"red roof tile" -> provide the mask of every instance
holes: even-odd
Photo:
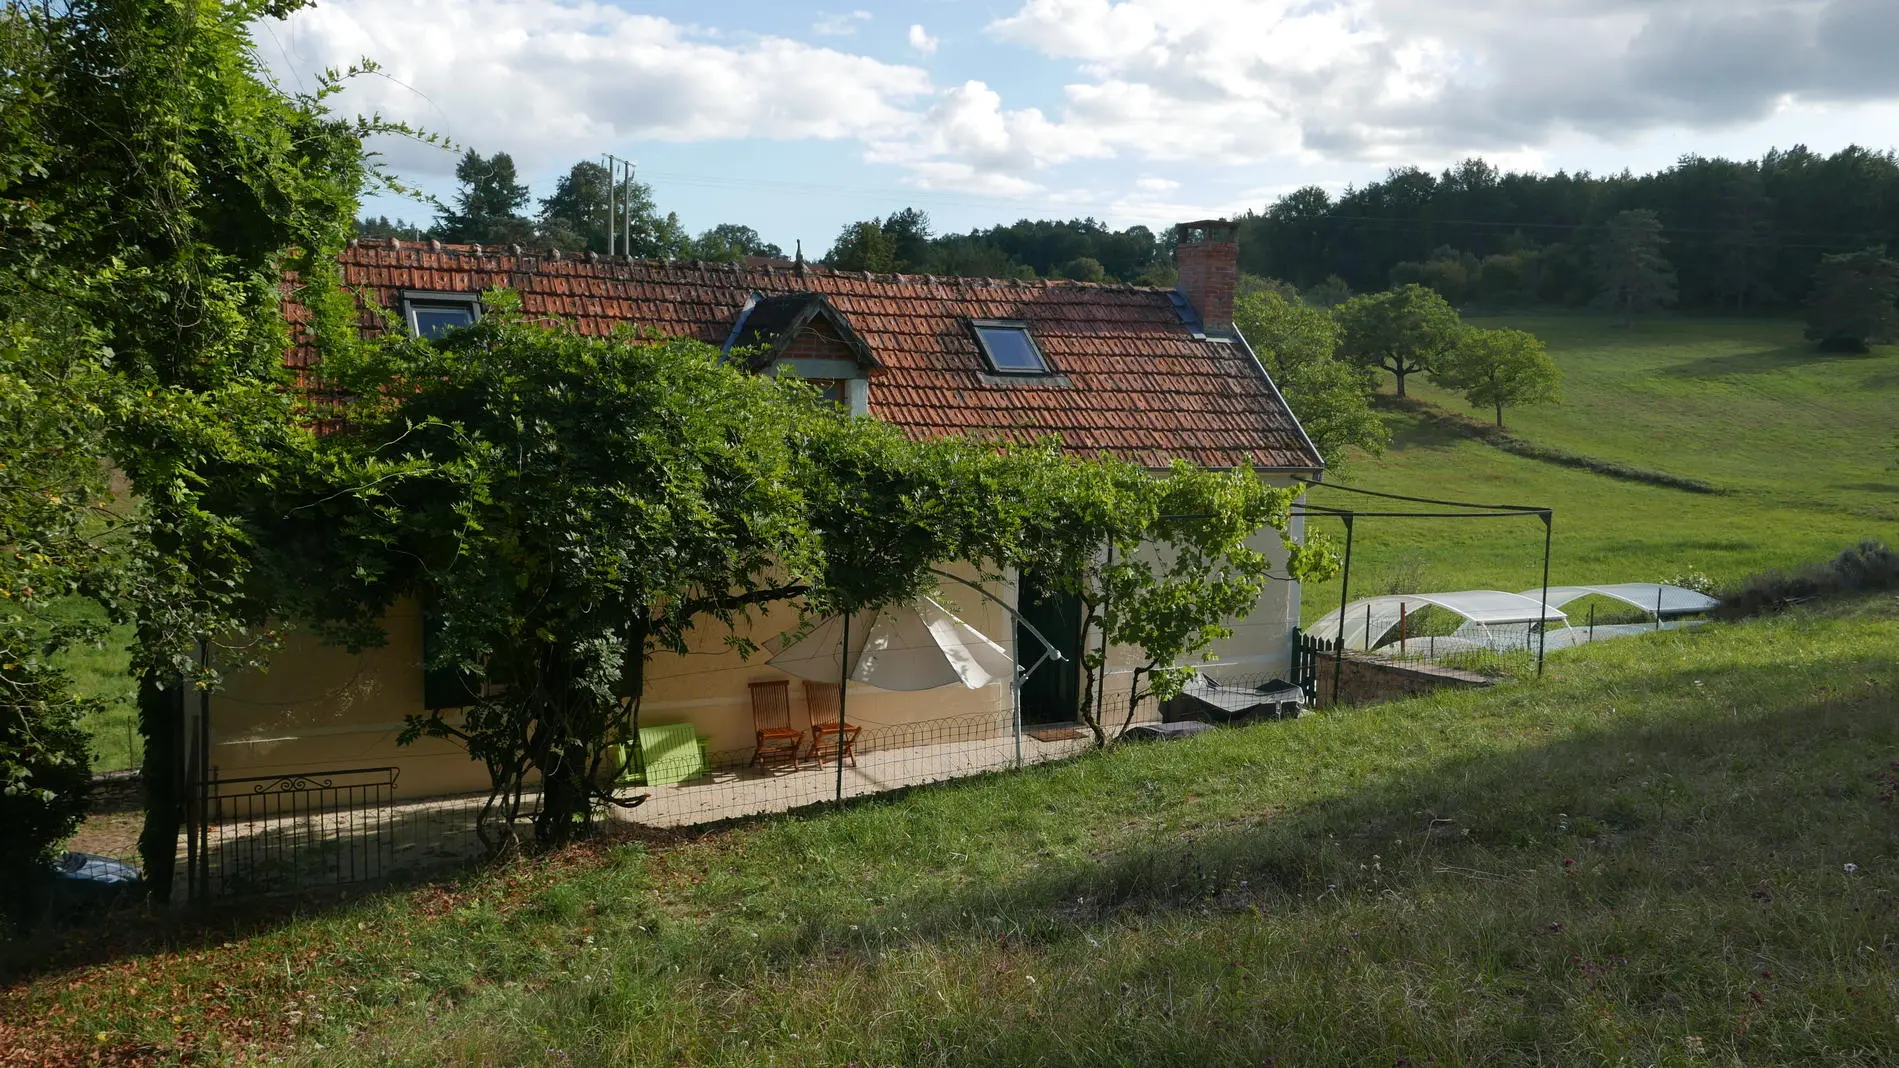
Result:
[[[1164,290],[1120,285],[921,277],[768,266],[646,261],[450,246],[438,248],[365,240],[342,254],[344,283],[390,309],[400,308],[401,291],[475,292],[503,285],[519,292],[526,313],[561,315],[591,335],[625,322],[721,345],[750,297],[803,292],[823,294],[866,343],[880,366],[871,371],[871,412],[919,437],[967,430],[1019,441],[1055,431],[1074,453],[1104,452],[1151,467],[1181,458],[1206,466],[1315,470],[1321,462],[1264,373],[1241,345],[1196,338]],[[990,375],[966,324],[972,318],[1025,320],[1059,378],[1047,381],[1006,380]],[[310,353],[293,349],[285,362],[307,368]],[[379,327],[375,314],[365,311],[360,321],[366,331]]]

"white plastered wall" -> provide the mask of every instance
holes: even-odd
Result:
[[[1253,612],[1243,619],[1228,620],[1234,634],[1213,644],[1202,657],[1186,662],[1215,682],[1254,684],[1273,678],[1288,679],[1292,664],[1292,631],[1298,626],[1302,587],[1297,581],[1276,579],[1268,584]],[[1107,653],[1107,678],[1099,699],[1105,725],[1119,724],[1126,712],[1133,671],[1146,663],[1146,657],[1133,646],[1112,646]],[[1266,528],[1255,534],[1248,544],[1271,559],[1273,574],[1286,575],[1287,552],[1277,531]],[[1296,543],[1304,540],[1304,519],[1295,515],[1289,529]],[[1280,489],[1294,484],[1288,476],[1261,476],[1265,483]],[[1151,698],[1135,718],[1139,721],[1158,717]],[[1088,636],[1089,649],[1097,648],[1101,637],[1097,629]]]

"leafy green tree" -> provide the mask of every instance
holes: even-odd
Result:
[[[1080,257],[1062,266],[1061,276],[1069,280],[1085,282],[1102,282],[1106,277],[1106,271],[1099,262],[1089,257]]]
[[[920,273],[927,271],[932,259],[932,238],[931,219],[927,213],[915,208],[903,208],[880,221],[883,232],[890,239],[895,270]]]
[[[1322,539],[1295,545],[1288,534],[1290,509],[1300,490],[1268,487],[1251,470],[1210,471],[1179,463],[1158,478],[1132,465],[1106,459],[1054,466],[1024,501],[1039,518],[1019,559],[1052,588],[1076,596],[1082,608],[1082,634],[1098,634],[1109,647],[1133,647],[1143,659],[1132,671],[1122,723],[1114,724],[1097,708],[1107,662],[1099,642],[1084,650],[1085,684],[1079,709],[1098,746],[1106,745],[1125,731],[1137,707],[1149,696],[1164,700],[1178,694],[1197,673],[1192,664],[1211,644],[1233,634],[1232,623],[1249,615],[1272,580],[1271,559],[1253,544],[1262,530],[1275,530],[1288,557],[1287,572],[1296,579],[1318,581],[1330,575],[1336,563]]]
[[[357,234],[364,237],[379,238],[391,238],[420,241],[427,237],[427,232],[422,226],[400,218],[392,220],[387,215],[374,217],[364,217],[357,220],[355,228]]]
[[[444,241],[460,243],[497,244],[523,243],[533,240],[534,223],[521,213],[531,200],[528,185],[518,181],[514,162],[507,152],[498,152],[486,158],[470,148],[457,164],[456,177],[460,187],[456,195],[454,208],[440,207],[433,235]]]
[[[579,161],[557,181],[553,194],[541,200],[535,239],[553,248],[608,253],[609,199],[615,193],[607,166],[591,161]],[[623,179],[618,189],[613,223],[627,239],[622,253],[642,258],[659,259],[684,258],[693,254],[693,243],[675,213],[659,213],[648,184]]]
[[[406,734],[455,738],[487,766],[493,787],[483,834],[500,820],[499,848],[511,842],[523,787],[533,777],[543,784],[535,831],[540,842],[560,842],[583,830],[595,809],[609,746],[635,736],[645,660],[661,650],[684,652],[686,632],[704,618],[729,620],[747,606],[801,593],[818,567],[818,547],[803,508],[790,427],[823,416],[812,395],[789,381],[746,374],[720,359],[717,349],[694,341],[583,337],[569,327],[529,325],[510,296],[495,299],[478,325],[440,340],[392,339],[343,375],[360,401],[324,447],[364,490],[332,508],[333,543],[348,550],[312,562],[317,577],[343,575],[358,588],[328,602],[359,626],[405,595],[427,603],[442,627],[433,665],[470,672],[484,696],[457,721],[437,713],[413,720]]]
[[[1431,377],[1437,384],[1462,393],[1472,406],[1494,408],[1496,426],[1503,428],[1503,408],[1557,402],[1562,374],[1539,337],[1518,329],[1471,329],[1464,342],[1443,359]]]
[[[1157,260],[1144,269],[1132,279],[1132,284],[1162,289],[1175,289],[1178,284],[1178,269],[1174,264]]]
[[[754,229],[748,226],[727,223],[715,226],[705,231],[692,242],[692,253],[694,257],[705,260],[729,262],[738,262],[748,257],[783,258],[783,251],[779,246],[764,241]]]
[[[1235,289],[1236,298],[1262,293],[1268,293],[1294,300],[1300,299],[1298,289],[1289,283],[1279,279],[1263,277],[1244,272],[1240,272]]]
[[[1337,466],[1346,446],[1356,446],[1374,454],[1381,454],[1389,439],[1387,428],[1369,406],[1374,384],[1368,371],[1338,358],[1340,328],[1336,319],[1324,309],[1313,307],[1297,297],[1265,289],[1241,296],[1235,304],[1235,324],[1272,378],[1321,454]]]
[[[895,271],[897,267],[895,243],[877,219],[847,224],[823,259],[826,264],[841,270],[856,270],[886,273]]]
[[[1384,292],[1363,295],[1338,306],[1333,311],[1340,325],[1340,353],[1347,361],[1371,371],[1382,369],[1394,374],[1397,396],[1406,397],[1405,380],[1412,374],[1432,371],[1441,359],[1460,345],[1466,329],[1455,309],[1438,293],[1413,283]]]
[[[538,240],[551,247],[604,254],[608,252],[608,206],[611,178],[607,167],[597,162],[579,161],[557,180],[554,192],[539,201],[540,209],[536,219]]]
[[[1306,290],[1303,296],[1307,302],[1317,307],[1329,309],[1334,308],[1352,299],[1354,295],[1349,285],[1338,274],[1331,274],[1320,282]]]
[[[1852,253],[1829,255],[1821,259],[1808,305],[1808,326],[1804,335],[1825,351],[1864,352],[1871,345],[1899,341],[1899,309],[1894,306],[1899,297],[1899,263],[1887,257],[1883,248],[1871,248]]]
[[[0,883],[0,914],[21,923],[58,846],[82,818],[88,785],[89,741],[79,719],[95,704],[75,696],[71,679],[54,664],[59,651],[102,637],[102,627],[73,619],[58,608],[69,599],[103,594],[107,575],[123,563],[111,547],[92,540],[101,532],[90,514],[109,506],[100,442],[104,420],[96,399],[111,392],[102,355],[90,344],[69,344],[61,327],[75,324],[52,307],[39,316],[22,315],[21,301],[33,299],[12,273],[0,273],[0,304],[9,314],[0,327],[0,508],[0,610],[0,866],[12,874]]]
[[[1427,260],[1420,262],[1401,262],[1393,267],[1390,275],[1393,286],[1418,284],[1434,290],[1453,304],[1461,303],[1472,296],[1481,274],[1481,264],[1473,255],[1442,245]]]
[[[134,626],[147,795],[146,878],[158,898],[168,894],[182,803],[179,704],[164,696],[182,686],[215,686],[218,671],[246,659],[234,638],[270,612],[279,585],[257,559],[262,530],[284,518],[273,488],[297,469],[311,435],[298,423],[284,373],[284,270],[294,269],[313,317],[306,336],[320,347],[353,335],[354,309],[338,306],[336,254],[351,233],[368,166],[361,137],[392,129],[376,122],[339,122],[324,109],[346,73],[331,72],[310,96],[287,95],[261,71],[249,32],[253,19],[299,6],[258,0],[181,4],[152,0],[93,0],[57,5],[9,5],[0,20],[0,141],[0,356],[7,374],[60,421],[18,424],[6,458],[44,456],[48,448],[116,468],[130,481],[131,499],[86,512],[87,541],[101,557],[71,557],[87,582],[68,586]],[[28,512],[8,519],[22,537],[60,543],[69,520]],[[21,692],[59,724],[57,680],[41,672]],[[40,473],[60,505],[94,498],[58,490],[71,471],[54,465]],[[80,395],[51,388],[54,374],[84,383]],[[73,636],[41,630],[41,655]],[[220,650],[221,662],[199,663],[200,642]],[[48,440],[57,424],[85,432]]]
[[[1675,272],[1663,255],[1662,223],[1655,212],[1645,209],[1621,211],[1608,222],[1594,259],[1599,304],[1622,315],[1625,325],[1632,325],[1635,314],[1673,303],[1676,295]]]

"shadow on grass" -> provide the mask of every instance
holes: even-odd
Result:
[[[1829,1047],[1899,1050],[1890,1022],[1899,994],[1891,976],[1896,887],[1887,868],[1842,876],[1842,861],[1886,858],[1893,843],[1892,762],[1899,749],[1892,680],[1899,680],[1899,655],[1848,668],[1837,683],[1750,715],[1687,703],[1707,672],[1654,676],[1651,690],[1682,694],[1679,717],[1653,713],[1531,749],[1447,760],[1419,774],[1372,775],[1350,795],[1211,829],[1157,824],[1151,843],[1061,865],[1009,884],[889,903],[856,934],[820,917],[768,952],[782,968],[844,956],[866,971],[908,945],[995,955],[996,968],[1094,960],[1082,971],[1042,978],[1087,987],[1065,1024],[1028,1014],[953,1012],[930,1029],[937,1049],[966,1051],[959,1063],[1230,1063],[1240,1051],[1351,1063],[1359,1050],[1432,1046],[1472,1014],[1526,1052],[1583,1041],[1594,1021],[1562,1014],[1580,1001],[1662,1033],[1691,1034],[1714,1014],[1747,1058]],[[1410,981],[1497,987],[1389,1016],[1374,1008],[1379,980],[1348,977],[1377,961],[1402,969],[1425,956]],[[1236,978],[1248,967],[1278,968],[1280,981],[1339,984],[1360,1003],[1340,1007]],[[1779,1009],[1734,1008],[1764,960],[1788,972]],[[1785,681],[1768,667],[1722,673],[1723,693],[1785,691]],[[1196,784],[1175,777],[1148,784],[1157,797],[1183,798]],[[1877,958],[1831,953],[1837,947],[1887,946]],[[901,928],[874,931],[876,920],[908,915]],[[904,1056],[924,1054],[910,1034]]]
[[[1373,406],[1383,414],[1390,434],[1389,449],[1396,450],[1433,449],[1442,450],[1451,448],[1469,439],[1468,435],[1457,431],[1440,419],[1429,418],[1413,407],[1405,406],[1408,402],[1389,395],[1378,394],[1373,397]]]
[[[154,954],[186,954],[262,936],[298,922],[387,897],[400,897],[433,888],[449,892],[508,871],[511,865],[588,863],[599,855],[629,844],[668,844],[691,837],[693,830],[665,830],[608,820],[596,836],[552,853],[529,852],[501,862],[476,856],[414,868],[395,867],[383,878],[285,892],[220,898],[201,904],[171,908],[131,902],[46,922],[13,937],[0,930],[0,989],[32,982],[39,977]],[[335,851],[350,852],[349,836],[340,836],[330,847]],[[182,860],[177,875],[181,887],[186,877]]]
[[[1727,693],[1772,694],[1786,688],[1785,676],[1771,667],[1690,671],[1641,679],[1645,692],[1677,696],[1681,717],[1650,714],[1533,748],[1432,763],[1425,774],[1373,775],[1352,793],[1299,809],[1255,817],[1236,829],[1157,829],[1154,843],[1050,867],[1032,878],[957,895],[891,902],[879,911],[910,919],[884,938],[894,942],[997,935],[996,917],[1006,917],[1007,938],[1029,942],[1068,938],[1081,928],[1183,910],[1309,909],[1363,890],[1390,891],[1418,873],[1536,863],[1560,873],[1563,859],[1591,853],[1637,863],[1685,896],[1699,891],[1708,850],[1725,851],[1740,865],[1771,855],[1775,866],[1839,869],[1836,857],[1875,856],[1890,848],[1894,811],[1878,797],[1880,778],[1899,749],[1892,680],[1899,679],[1899,651],[1868,664],[1842,665],[1838,683],[1745,718],[1691,698],[1711,678]],[[1179,762],[1146,783],[1161,815],[1191,815],[1182,802],[1238,740],[1230,735],[1170,744],[1205,747],[1201,759]],[[867,941],[847,931],[863,916],[816,916],[765,950],[770,956],[801,959]],[[1385,858],[1372,887],[1360,867],[1376,854]],[[1266,745],[1274,725],[1245,728]]]
[[[1725,355],[1705,357],[1670,365],[1659,372],[1667,377],[1688,378],[1712,378],[1777,372],[1791,368],[1801,368],[1837,364],[1861,364],[1883,359],[1887,354],[1881,351],[1865,353],[1825,352],[1811,344],[1797,344],[1774,348],[1738,352]]]

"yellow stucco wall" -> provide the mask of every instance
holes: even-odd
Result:
[[[486,771],[452,742],[425,738],[405,747],[395,743],[407,715],[422,713],[422,621],[416,606],[405,602],[385,617],[387,645],[355,655],[295,632],[265,671],[237,672],[211,700],[213,769],[218,778],[231,778],[390,765],[399,767],[398,797],[415,798],[486,789]],[[695,632],[688,655],[659,655],[649,666],[642,724],[693,723],[715,761],[749,751],[754,742],[748,683],[772,679],[788,680],[793,726],[803,729],[810,723],[801,682],[770,666],[763,651],[746,660],[729,646],[727,629],[715,625]],[[1003,682],[973,691],[959,686],[902,694],[854,684],[848,697],[847,720],[862,727],[859,748],[866,752],[881,744],[916,744],[953,730],[960,741],[978,736],[975,720],[986,717],[991,730],[1011,712],[1011,693]],[[1013,625],[1003,608],[966,587],[945,582],[941,602],[1013,655]],[[762,644],[796,624],[796,612],[782,607],[755,615],[738,633]],[[1013,603],[1013,589],[998,585],[989,592]],[[973,579],[967,567],[955,571]]]
[[[416,605],[404,603],[386,617],[387,645],[357,655],[322,643],[309,634],[294,634],[265,671],[238,672],[212,700],[212,763],[219,778],[392,765],[399,767],[398,797],[406,799],[486,789],[486,772],[452,742],[424,738],[405,748],[395,744],[406,715],[422,713],[421,618]],[[746,660],[728,646],[724,627],[706,627],[696,634],[685,656],[662,655],[649,665],[643,724],[692,722],[715,758],[750,749],[753,743],[748,682],[789,677],[769,665],[765,652]],[[998,683],[973,691],[958,687],[900,694],[854,684],[848,700],[848,719],[864,728],[859,744],[867,751],[884,738],[891,744],[915,744],[953,730],[966,740],[977,718],[1005,725],[1012,705],[1008,686]],[[1298,586],[1274,581],[1256,611],[1212,651],[1218,659],[1200,666],[1214,678],[1285,677],[1290,661],[1290,629],[1298,620]],[[946,606],[1013,654],[1015,626],[1001,606],[965,587],[945,582],[942,598]],[[1113,649],[1105,692],[1106,706],[1125,708],[1128,671],[1139,662],[1137,649]],[[741,633],[761,643],[794,625],[795,612],[781,608],[755,615]],[[801,681],[790,679],[793,726],[809,724]],[[1256,541],[1282,571],[1285,557],[1275,533],[1267,530]],[[989,592],[1014,604],[1013,585],[995,585]],[[1072,665],[1046,665],[1042,670],[1076,670]]]

